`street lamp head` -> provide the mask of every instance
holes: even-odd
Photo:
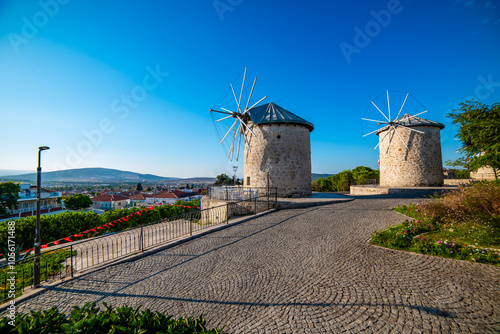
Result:
[[[51,149],[47,146],[43,146],[39,147],[39,150],[41,151]]]

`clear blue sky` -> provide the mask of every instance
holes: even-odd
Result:
[[[455,159],[460,145],[454,138],[456,131],[445,116],[458,103],[471,96],[488,105],[500,101],[500,1],[453,0],[445,1],[264,1],[260,0],[174,1],[93,1],[67,0],[15,1],[0,1],[0,124],[2,139],[0,150],[0,169],[35,170],[38,145],[46,145],[52,148],[43,153],[43,171],[69,168],[102,167],[177,177],[214,176],[223,172],[232,173],[232,166],[218,142],[209,109],[246,66],[250,77],[259,76],[253,102],[263,96],[313,123],[316,129],[311,133],[312,171],[318,173],[334,173],[360,165],[376,167],[378,156],[362,138],[360,119],[370,101],[387,89],[411,92],[429,111],[428,118],[447,125],[441,133],[443,160]],[[244,164],[240,160],[238,176],[242,174]],[[133,93],[136,100],[125,101]]]

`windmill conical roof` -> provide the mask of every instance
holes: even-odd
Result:
[[[413,116],[407,113],[396,119],[392,122],[400,125],[408,127],[419,126],[436,126],[440,128],[441,129],[442,129],[446,126],[444,124],[428,120],[428,119],[421,118],[417,116]],[[382,132],[387,130],[391,127],[388,125],[376,131],[377,135]]]
[[[439,126],[442,130],[445,126],[444,124],[428,120],[428,119],[421,118],[417,116],[413,116],[409,114],[404,114],[404,115],[395,120],[395,121],[404,126]]]
[[[302,118],[285,109],[272,102],[266,104],[255,107],[249,110],[248,114],[251,120],[255,124],[283,123],[301,124],[308,127],[311,132],[314,128],[314,125]]]

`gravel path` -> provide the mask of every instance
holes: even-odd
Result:
[[[105,302],[117,307],[125,304],[167,312],[175,316],[205,316],[210,326],[224,327],[228,333],[494,333],[500,333],[500,268],[491,266],[389,250],[367,244],[371,233],[392,224],[400,223],[404,217],[390,210],[398,203],[403,204],[414,200],[410,198],[375,198],[365,197],[354,201],[309,208],[281,210],[199,238],[136,260],[111,266],[63,283],[39,295],[16,304],[19,312],[56,306],[68,313],[73,305],[81,305],[88,301]]]

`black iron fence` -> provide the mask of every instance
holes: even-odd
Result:
[[[231,217],[255,214],[277,207],[276,196],[272,197],[266,193],[259,196],[253,196],[246,200],[236,201],[205,209],[184,214],[119,232],[105,234],[97,237],[48,248],[40,255],[40,268],[41,280],[47,282],[72,276],[76,273],[112,261],[150,249],[173,240],[180,239],[211,227],[228,223]],[[0,260],[0,302],[19,296],[25,289],[33,286],[34,254],[12,263],[7,263],[7,259]]]
[[[277,201],[277,188],[273,187],[268,188],[266,187],[233,186],[210,186],[207,190],[207,196],[212,199],[227,201],[251,201],[255,199],[261,200],[269,197],[270,201]]]

